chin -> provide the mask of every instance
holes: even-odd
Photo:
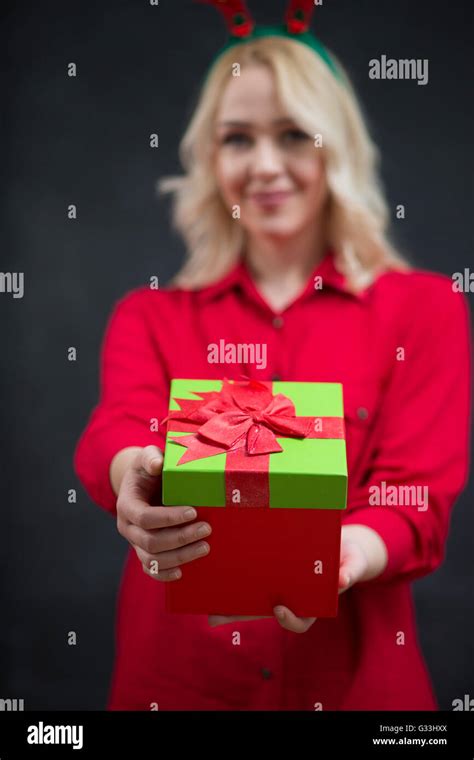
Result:
[[[291,223],[284,219],[278,220],[274,218],[266,221],[262,221],[252,226],[253,231],[256,233],[271,235],[278,237],[287,238],[298,235],[302,230],[302,226]]]

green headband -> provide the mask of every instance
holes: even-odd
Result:
[[[304,44],[311,48],[325,63],[337,78],[342,81],[340,72],[327,50],[317,37],[311,31],[303,32],[297,35],[289,33],[284,25],[279,26],[259,26],[255,28],[252,34],[244,39],[231,37],[229,41],[217,54],[212,65],[225,53],[230,49],[247,42],[251,42],[259,38],[275,36],[293,40]]]
[[[240,45],[266,37],[281,37],[294,40],[307,46],[320,57],[339,81],[343,81],[339,69],[322,43],[310,30],[310,22],[314,9],[314,0],[291,0],[285,15],[285,22],[280,25],[268,26],[257,25],[254,21],[243,0],[196,0],[199,2],[213,5],[224,17],[230,34],[228,43],[217,53],[207,75],[219,58],[229,50]]]

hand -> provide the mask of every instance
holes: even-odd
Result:
[[[342,526],[341,533],[341,545],[339,579],[339,593],[346,591],[357,582],[363,582],[373,579],[382,573],[386,566],[388,559],[387,549],[382,539],[376,531],[362,524],[352,524]]]
[[[146,574],[159,581],[169,581],[178,580],[183,575],[180,566],[207,555],[210,549],[209,544],[198,539],[211,533],[211,526],[204,522],[193,522],[198,514],[193,508],[184,506],[165,507],[156,503],[157,495],[160,491],[163,462],[163,454],[159,448],[151,445],[141,449],[123,475],[117,501],[117,530],[134,548]],[[206,533],[201,536],[200,531],[205,529]],[[204,553],[199,552],[204,547]]]
[[[338,585],[340,594],[346,591],[357,582],[364,581],[376,576],[384,569],[387,559],[386,550],[382,540],[375,531],[362,525],[353,525],[342,526],[341,533],[341,540],[339,578]],[[317,618],[299,618],[286,607],[279,605],[273,609],[274,615],[283,628],[296,633],[304,633],[312,626]],[[208,618],[210,626],[222,625],[229,622],[262,619],[269,619],[273,616],[262,617],[238,616],[230,617],[213,615]]]
[[[297,633],[305,633],[312,625],[317,618],[299,618],[286,607],[279,605],[273,608],[274,615],[282,627],[290,631]],[[215,615],[208,616],[209,625],[213,627],[227,623],[237,621],[242,621],[264,619],[272,619],[274,616],[231,616],[231,617]]]

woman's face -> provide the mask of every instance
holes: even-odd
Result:
[[[278,103],[273,74],[266,65],[253,65],[241,70],[240,76],[232,78],[224,91],[217,114],[216,125],[215,174],[224,202],[231,212],[236,205],[240,208],[240,222],[249,233],[259,236],[290,237],[299,233],[318,219],[326,198],[326,183],[321,148],[315,147],[314,137],[303,132]]]

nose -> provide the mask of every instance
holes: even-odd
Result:
[[[256,141],[254,153],[252,157],[252,173],[255,175],[273,175],[279,173],[283,167],[281,152],[273,139],[266,137],[262,137]]]

